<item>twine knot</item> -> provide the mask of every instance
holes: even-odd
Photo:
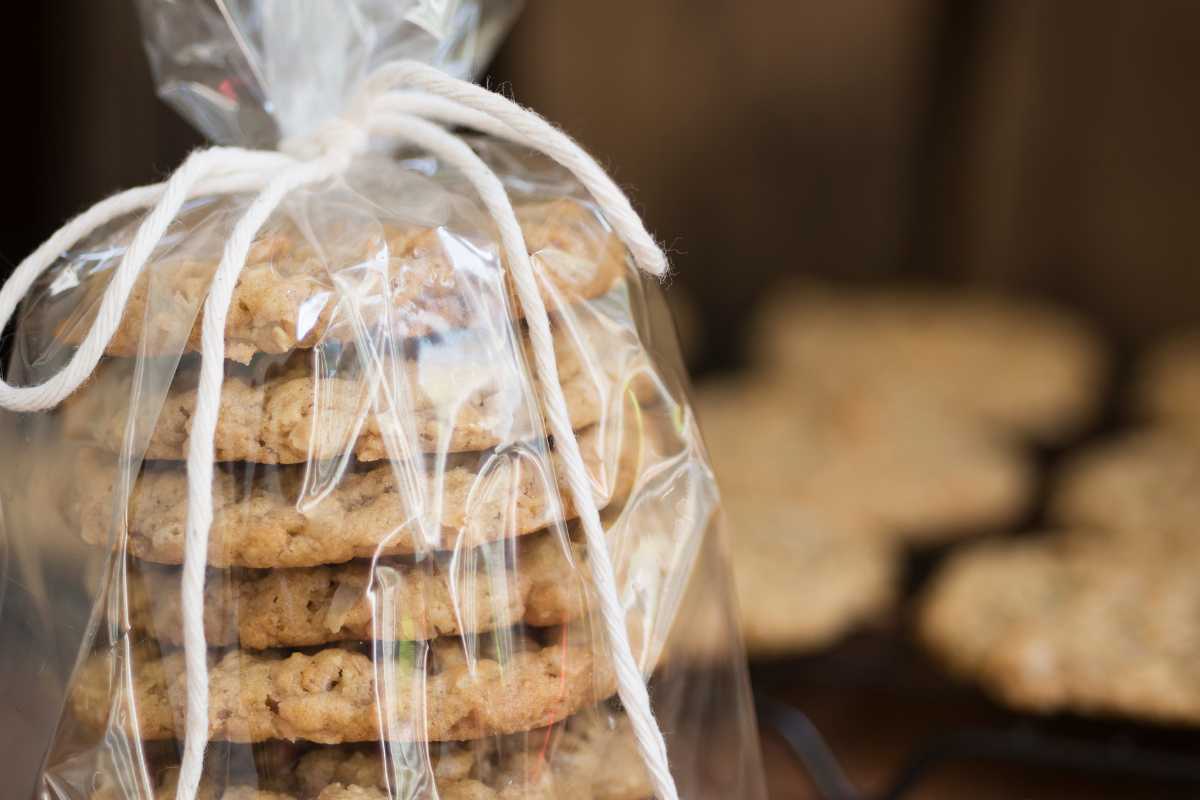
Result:
[[[339,117],[324,121],[308,134],[284,138],[279,144],[280,151],[299,160],[312,161],[322,158],[329,157],[344,159],[346,165],[357,156],[363,154],[369,149],[370,137],[365,127],[347,118]]]

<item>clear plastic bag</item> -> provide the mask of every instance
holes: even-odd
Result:
[[[575,496],[564,482],[560,446],[547,431],[530,341],[491,220],[462,174],[425,152],[363,154],[339,175],[289,192],[255,237],[227,317],[203,610],[208,656],[209,740],[198,798],[644,798],[654,793],[621,703]],[[57,630],[23,647],[64,682],[65,703],[36,786],[45,799],[175,797],[187,705],[181,578],[189,507],[186,462],[198,391],[201,312],[213,273],[252,194],[191,199],[173,222],[138,279],[104,359],[86,383],[53,412],[5,416],[31,467],[4,475],[5,530],[21,552],[12,579],[26,601],[6,612],[6,652],[26,628]],[[563,167],[514,144],[473,136],[469,145],[502,181],[517,215],[550,319],[559,381],[605,531],[630,644],[649,689],[680,795],[755,798],[763,793],[754,723],[720,539],[719,499],[691,409],[673,331],[656,283],[642,278],[588,193]],[[405,54],[469,75],[512,17],[512,3],[354,1],[337,13],[281,13],[275,0],[219,3],[141,0],[150,51],[164,93],[214,138],[248,144],[306,134],[377,63]],[[55,375],[92,327],[109,280],[143,221],[132,217],[100,231],[60,259],[26,298],[16,330],[9,383],[32,386]]]

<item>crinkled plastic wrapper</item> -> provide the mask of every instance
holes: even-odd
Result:
[[[258,235],[234,296],[227,327],[204,607],[209,659],[209,741],[200,798],[646,798],[654,794],[621,706],[572,493],[564,486],[556,443],[546,430],[524,322],[512,294],[492,223],[461,176],[419,151],[363,156],[342,177],[291,193]],[[187,508],[186,447],[197,393],[199,312],[226,240],[249,197],[191,201],[142,273],[107,355],[89,382],[52,413],[7,417],[23,457],[4,477],[5,529],[15,554],[3,649],[59,687],[62,704],[35,791],[46,800],[174,797],[186,704],[180,584]],[[719,497],[686,394],[675,337],[656,285],[637,275],[623,246],[568,172],[520,148],[477,137],[470,144],[504,182],[517,213],[550,317],[560,382],[605,529],[634,654],[646,679],[682,797],[761,797],[757,743],[720,540]],[[16,331],[9,380],[32,385],[55,373],[90,327],[104,287],[140,222],[130,218],[64,256],[25,305]]]

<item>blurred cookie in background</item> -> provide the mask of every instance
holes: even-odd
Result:
[[[875,394],[860,388],[822,392],[814,388],[806,411],[811,426],[821,432],[822,463],[809,475],[813,500],[834,513],[863,518],[892,538],[909,542],[941,541],[1012,526],[1025,516],[1031,501],[1034,483],[1033,465],[1020,448],[956,417],[944,414],[917,394]]]
[[[817,469],[823,453],[810,417],[794,414],[791,406],[758,380],[739,378],[708,385],[697,394],[696,403],[720,485],[743,636],[751,658],[802,654],[829,646],[855,628],[887,613],[895,598],[898,561],[891,541],[861,522],[838,521],[833,514],[822,514],[801,478]]]
[[[1130,433],[1093,445],[1074,454],[1061,466],[1053,485],[1049,508],[1050,516],[1067,527],[1087,529],[1087,537],[1126,540],[1146,548],[1156,547],[1171,552],[1200,545],[1200,444],[1175,430],[1157,429]]]
[[[1164,339],[1149,350],[1137,366],[1133,394],[1134,413],[1142,420],[1158,425],[1166,425],[1179,432],[1193,435],[1200,434],[1200,331],[1192,331]]]
[[[998,431],[1055,443],[1081,430],[1094,418],[1102,398],[1107,369],[1104,349],[1094,332],[1080,318],[1036,300],[965,289],[836,287],[807,281],[782,288],[762,312],[755,338],[764,361],[789,379],[803,381],[844,381],[888,392],[898,388],[924,394],[951,413],[974,419]]]
[[[1061,529],[1054,534],[992,542],[953,554],[934,578],[922,597],[917,627],[924,642],[955,674],[978,683],[1003,703],[1023,711],[1123,717],[1154,723],[1200,725],[1200,686],[1194,669],[1200,654],[1200,583],[1196,580],[1200,511],[1200,443],[1188,433],[1200,430],[1200,414],[1191,402],[1200,399],[1200,339],[1177,338],[1154,350],[1137,369],[1133,393],[1139,417],[1154,424],[1116,434],[1068,454],[1051,475],[1046,514]]]
[[[1026,514],[1033,493],[1034,471],[1028,456],[1017,446],[946,413],[916,393],[874,393],[868,387],[836,387],[815,383],[807,386],[766,375],[750,375],[700,386],[695,401],[724,494],[770,490],[811,513],[848,521],[891,539],[910,541],[936,541],[1014,525]]]
[[[725,512],[731,529],[732,565],[745,643],[751,658],[791,655],[815,651],[834,644],[849,632],[886,616],[896,598],[899,562],[891,542],[868,531],[819,517],[772,491],[755,492],[737,491],[725,495]]]
[[[730,547],[741,612],[741,622],[751,656],[775,656],[806,652],[832,644],[846,632],[885,615],[895,603],[903,543],[943,539],[1011,525],[1024,515],[1032,490],[1032,466],[1017,448],[921,403],[814,386],[807,389],[755,373],[701,385],[695,402],[719,482],[728,518]]]
[[[923,599],[918,620],[920,636],[931,651],[957,676],[977,683],[1003,703],[1024,711],[1126,717],[1159,723],[1200,725],[1200,682],[1196,682],[1196,664],[1200,656],[1200,586],[1193,562],[1165,557],[1161,551],[1090,542],[1085,530],[1040,538],[983,544],[954,555],[933,580]]]

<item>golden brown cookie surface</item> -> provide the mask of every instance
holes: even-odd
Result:
[[[765,364],[774,365],[805,385],[823,381],[850,382],[872,392],[889,392],[898,387],[919,392],[947,413],[969,417],[999,430],[1053,440],[1080,428],[1093,416],[1100,401],[1105,369],[1102,348],[1095,335],[1078,318],[1039,303],[968,291],[835,288],[807,282],[782,293],[766,312],[758,337]]]
[[[726,512],[730,527],[730,554],[745,645],[752,658],[792,654],[828,647],[850,631],[885,614],[895,599],[898,559],[893,547],[883,537],[830,520],[824,520],[780,497],[771,498],[739,493],[725,496]]]
[[[1135,413],[1150,422],[1164,424],[1174,431],[1195,436],[1200,430],[1200,333],[1189,331],[1166,339],[1151,349],[1143,358],[1137,369],[1133,399]]]
[[[925,643],[959,675],[978,682],[1004,702],[1018,708],[1045,713],[1066,711],[1091,715],[1115,715],[1172,724],[1200,723],[1200,696],[1195,679],[1195,663],[1200,654],[1200,625],[1195,611],[1200,605],[1200,586],[1192,563],[1135,547],[1113,548],[1110,543],[1089,541],[1084,530],[1023,542],[991,543],[954,556],[936,578],[923,601],[919,627]]]
[[[863,387],[798,386],[790,382],[752,374],[736,382],[702,388],[697,395],[697,409],[726,496],[744,487],[753,492],[765,489],[814,514],[875,530],[890,538],[914,540],[941,539],[1009,525],[1023,514],[1032,494],[1032,465],[1018,448],[961,419],[948,417],[911,394],[876,394]]]
[[[372,219],[347,222],[314,239],[288,222],[266,228],[256,241],[235,290],[226,325],[226,357],[246,364],[257,353],[279,354],[313,346],[327,339],[352,340],[357,322],[376,323],[385,318],[400,338],[423,337],[481,323],[480,297],[503,303],[508,291],[496,292],[492,284],[500,285],[499,259],[492,258],[488,275],[479,275],[480,265],[489,263],[471,250],[481,246],[441,229],[384,224]],[[609,289],[625,270],[625,247],[585,204],[565,198],[548,202],[520,204],[515,209],[541,281],[544,299],[550,307],[597,297]],[[125,358],[137,356],[143,343],[149,356],[199,351],[200,308],[220,253],[204,258],[164,256],[161,263],[152,264],[136,283],[120,325],[106,352]],[[73,317],[59,331],[66,343],[78,344],[89,327],[83,317]],[[91,303],[97,303],[107,282],[97,275],[89,288]],[[352,299],[368,295],[388,298],[386,317],[380,303],[355,303]],[[520,317],[520,306],[509,296],[508,303],[513,315]],[[364,318],[350,322],[353,313]]]
[[[1051,514],[1066,527],[1084,529],[1088,538],[1104,538],[1124,541],[1146,548],[1178,553],[1194,551],[1200,544],[1197,522],[1200,518],[1200,448],[1194,439],[1181,435],[1177,428],[1169,428],[1128,434],[1090,447],[1072,456],[1060,469],[1051,500]]]
[[[626,717],[602,709],[575,716],[553,727],[524,734],[469,743],[430,743],[428,754],[404,752],[404,760],[428,758],[428,769],[414,767],[399,775],[386,769],[385,755],[376,747],[323,746],[300,754],[288,753],[260,767],[265,774],[244,774],[249,770],[228,767],[237,764],[222,745],[211,746],[198,798],[204,800],[386,800],[389,788],[404,793],[421,788],[415,783],[435,781],[439,797],[452,800],[643,800],[653,794]],[[176,797],[177,769],[159,768],[153,797],[165,800]],[[104,788],[92,795],[93,800],[117,800],[121,793]]]
[[[553,531],[523,537],[514,548],[502,542],[448,556],[401,561],[384,559],[308,568],[214,572],[208,576],[204,608],[206,639],[210,647],[237,645],[256,650],[280,647],[306,647],[347,640],[390,639],[427,640],[442,636],[481,633],[522,623],[538,627],[563,625],[584,614],[587,564],[583,547],[560,539]],[[182,644],[182,617],[179,570],[144,566],[129,575],[130,621],[135,631],[165,644]],[[397,620],[396,630],[380,630],[384,618]]]
[[[210,739],[247,743],[281,739],[331,744],[379,740],[383,736],[392,741],[461,741],[530,730],[554,723],[607,698],[616,690],[610,663],[601,657],[603,644],[591,640],[585,627],[499,632],[476,638],[445,637],[426,642],[396,643],[384,666],[356,648],[331,647],[314,652],[234,651],[210,654],[209,681]],[[75,683],[70,706],[86,726],[98,730],[106,726],[112,704],[128,696],[137,718],[137,735],[146,741],[182,737],[186,698],[182,652],[161,653],[149,644],[133,648],[132,687],[110,686],[111,654],[97,653],[85,664]],[[463,651],[469,641],[473,647],[470,657]]]
[[[298,351],[285,358],[260,358],[245,366],[229,365],[223,384],[214,443],[216,460],[278,464],[301,463],[352,455],[360,461],[376,461],[412,451],[435,453],[477,451],[534,438],[539,433],[538,388],[524,357],[525,338],[469,331],[454,339],[426,343],[411,357],[397,357],[363,371],[354,357],[343,354],[333,361],[323,351]],[[572,425],[578,430],[600,420],[648,364],[634,329],[604,330],[600,322],[580,322],[578,326],[558,325],[554,339],[559,378]],[[101,366],[94,378],[67,401],[63,422],[69,433],[114,453],[124,451],[134,390],[143,391],[133,360],[113,360]],[[184,460],[197,394],[198,361],[182,363],[153,413],[148,443],[137,454],[150,459]]]
[[[228,465],[217,469],[214,482],[214,517],[209,539],[209,564],[258,568],[315,566],[383,555],[403,555],[428,549],[452,550],[531,533],[576,515],[569,492],[558,487],[554,476],[562,474],[557,454],[522,447],[502,451],[451,456],[437,470],[420,459],[410,464],[381,464],[336,471],[317,486],[311,486],[312,472],[301,466],[255,467]],[[187,479],[183,465],[167,462],[148,462],[134,483],[124,523],[127,552],[141,559],[166,564],[182,564],[185,540]],[[100,546],[110,541],[114,482],[120,473],[111,456],[87,450],[79,465],[80,525],[84,540]],[[601,451],[599,432],[593,427],[580,434],[580,450],[594,479],[595,499],[602,508],[613,499],[623,469],[631,470],[636,448],[623,446],[619,453]]]

